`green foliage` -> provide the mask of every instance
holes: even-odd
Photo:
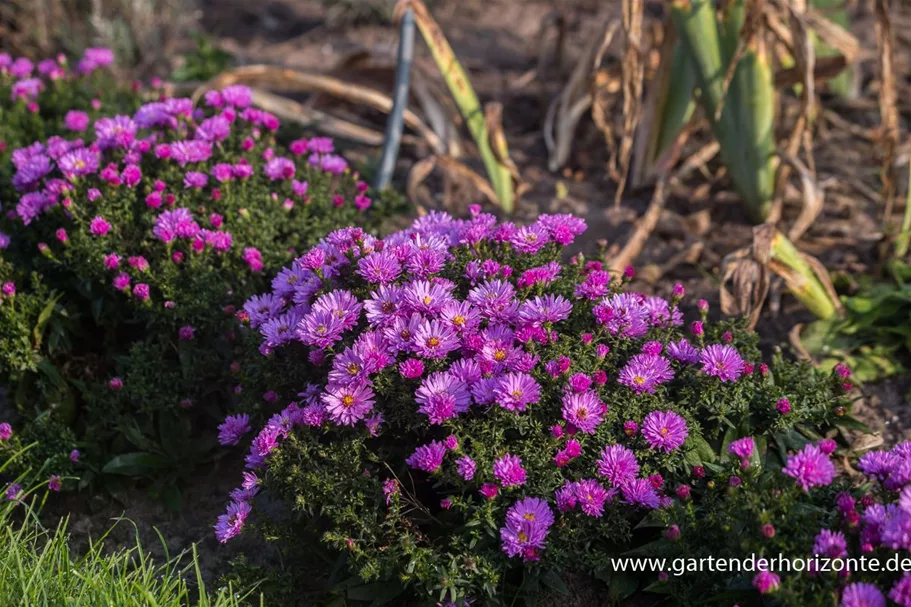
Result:
[[[911,265],[895,260],[892,264],[893,281],[877,283],[865,278],[856,293],[842,298],[846,311],[844,318],[814,322],[801,333],[802,343],[810,352],[821,359],[823,368],[830,368],[840,362],[847,363],[852,369],[857,380],[863,383],[905,372],[911,350]]]
[[[207,591],[201,575],[196,549],[172,558],[155,559],[141,546],[137,532],[135,546],[113,549],[107,543],[108,532],[98,539],[91,539],[83,554],[74,554],[70,547],[69,519],[65,519],[53,528],[45,528],[38,519],[37,508],[46,495],[47,487],[34,487],[24,491],[22,502],[5,501],[0,508],[0,604],[36,607],[60,607],[98,605],[115,605],[119,607],[237,607],[261,604],[252,591],[238,592],[230,585],[219,588],[216,593]],[[162,537],[162,545],[167,556],[167,547]]]
[[[233,56],[214,45],[210,39],[201,33],[196,33],[194,37],[196,48],[190,53],[183,55],[183,62],[172,74],[170,79],[176,82],[183,82],[206,81],[227,70],[233,61]]]

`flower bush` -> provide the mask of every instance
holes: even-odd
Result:
[[[911,442],[902,443],[889,450],[870,451],[859,458],[857,475],[838,474],[832,458],[850,454],[834,452],[838,445],[828,438],[792,448],[784,467],[758,450],[745,466],[735,457],[717,467],[713,473],[688,485],[690,498],[661,513],[667,528],[664,539],[652,552],[669,560],[683,557],[698,559],[707,557],[743,559],[752,555],[757,565],[753,569],[725,573],[690,570],[683,576],[663,574],[654,587],[674,596],[680,605],[696,604],[696,597],[722,595],[743,605],[756,603],[764,594],[784,605],[804,606],[877,607],[911,605],[911,577],[907,552],[911,546],[911,477],[908,473],[911,454]],[[733,474],[743,481],[733,490],[723,480]],[[781,556],[792,559],[788,565],[775,561]]]
[[[63,54],[54,59],[46,59],[36,63],[25,57],[12,58],[8,53],[0,53],[0,124],[4,125],[0,137],[0,193],[5,200],[12,175],[10,157],[13,150],[50,137],[83,131],[90,121],[106,113],[132,113],[139,105],[138,85],[122,86],[108,70],[114,61],[113,53],[107,48],[89,48],[73,66]]]
[[[677,488],[706,473],[731,443],[746,458],[746,444],[731,441],[751,436],[764,454],[850,419],[843,381],[778,357],[762,364],[755,337],[735,323],[708,323],[706,303],[699,302],[700,318],[687,324],[680,308],[684,288],[676,286],[671,300],[624,291],[626,280],[579,256],[561,264],[562,249],[586,228],[578,217],[543,215],[530,227],[499,222],[475,208],[467,221],[434,212],[381,241],[353,226],[334,232],[280,273],[271,292],[253,297],[244,306],[251,329],[258,332],[261,361],[248,369],[261,375],[254,394],[267,387],[267,400],[282,407],[251,440],[243,480],[214,529],[220,542],[236,536],[259,511],[258,504],[283,500],[297,517],[277,522],[261,513],[270,535],[284,536],[299,546],[313,535],[345,556],[346,568],[367,582],[383,582],[429,600],[498,602],[541,583],[559,586],[559,571],[570,568],[609,578],[609,558],[655,536],[638,526],[682,500]],[[251,428],[247,414],[227,418],[220,428],[224,444],[239,444]]]
[[[37,373],[52,373],[54,382],[35,377],[35,367],[24,366],[7,378],[19,409],[33,420],[35,403],[73,426],[84,445],[85,483],[99,472],[144,476],[163,472],[186,473],[216,445],[213,420],[219,419],[239,388],[234,385],[237,309],[251,294],[264,289],[278,269],[334,228],[355,222],[374,230],[386,204],[376,210],[366,185],[335,152],[331,139],[297,139],[286,149],[275,142],[278,118],[250,106],[250,90],[236,86],[206,94],[204,109],[195,109],[190,99],[170,98],[141,105],[133,115],[103,116],[79,123],[71,140],[58,135],[12,152],[13,184],[18,196],[0,221],[1,254],[24,273],[30,273],[60,298],[51,315],[67,328],[52,349],[40,349]],[[16,322],[27,328],[29,310]],[[277,281],[294,280],[283,274]]]

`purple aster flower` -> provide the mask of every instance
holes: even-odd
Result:
[[[869,477],[874,477],[883,480],[888,477],[891,473],[900,463],[900,459],[893,452],[876,451],[872,451],[863,455],[858,462],[858,466],[865,475]]]
[[[649,321],[652,326],[666,328],[670,326],[679,326],[683,324],[683,317],[681,312],[676,307],[672,308],[666,300],[660,297],[654,296],[645,297],[644,305],[649,314]]]
[[[547,295],[543,297],[536,297],[523,303],[519,309],[519,316],[522,321],[531,324],[554,323],[568,318],[572,310],[572,304],[561,296]]]
[[[476,464],[474,460],[468,456],[462,456],[457,462],[457,471],[459,475],[463,480],[468,481],[472,480],[474,478],[476,471]]]
[[[584,479],[577,482],[574,487],[576,500],[582,510],[586,515],[599,518],[603,515],[604,506],[607,501],[612,499],[616,494],[616,489],[611,489],[607,490],[599,483],[593,479]]]
[[[72,180],[81,176],[96,173],[99,167],[98,155],[85,148],[79,148],[63,155],[58,161],[58,165],[66,178]]]
[[[10,483],[5,491],[5,495],[8,501],[18,503],[21,501],[23,492],[22,487],[19,483]]]
[[[443,308],[448,303],[453,299],[451,293],[441,285],[434,283],[418,280],[405,287],[403,294],[404,302],[409,311],[428,314],[438,314]]]
[[[448,372],[434,372],[422,381],[421,385],[416,392],[415,399],[420,406],[418,410],[422,414],[427,415],[431,424],[439,424],[468,410],[471,400],[469,389],[465,383]]]
[[[524,254],[534,254],[541,250],[550,240],[550,235],[546,229],[536,223],[530,226],[523,227],[514,232],[509,240],[513,248],[518,252]]]
[[[631,293],[618,293],[604,299],[592,309],[596,320],[606,328],[611,334],[623,337],[636,337],[644,335],[648,331],[649,325],[648,321],[649,313],[640,297]]]
[[[304,317],[297,329],[298,335],[303,343],[323,349],[328,347],[340,339],[344,330],[344,324],[341,318],[329,311],[314,311]]]
[[[433,441],[426,445],[419,446],[411,456],[406,459],[406,463],[413,468],[430,472],[436,471],[440,466],[447,451],[444,445],[438,441]]]
[[[452,328],[443,322],[436,320],[429,321],[423,320],[420,325],[414,337],[414,348],[416,353],[422,357],[436,359],[443,358],[459,347],[458,336]]]
[[[245,501],[235,502],[230,503],[226,513],[219,516],[215,528],[215,533],[216,537],[220,543],[225,543],[239,534],[245,525],[246,520],[252,509],[249,503]]]
[[[332,368],[329,373],[328,378],[330,384],[337,386],[345,386],[355,382],[359,383],[366,379],[367,370],[365,362],[360,355],[351,348],[346,348],[342,353],[336,356],[332,362]]]
[[[886,599],[880,590],[873,584],[862,582],[858,582],[847,585],[842,594],[840,607],[886,607]]]
[[[379,284],[385,284],[394,281],[401,274],[401,265],[397,259],[393,255],[386,252],[374,252],[362,258],[358,261],[358,267],[357,274],[361,276],[370,283]]]
[[[415,345],[415,337],[418,330],[424,321],[419,313],[414,313],[407,317],[399,316],[393,320],[392,326],[388,326],[384,329],[383,334],[389,342],[393,351],[402,352],[411,352],[416,350]]]
[[[451,301],[444,306],[440,315],[441,319],[462,335],[474,333],[478,327],[481,319],[478,311],[468,301]]]
[[[526,561],[536,561],[540,556],[540,552],[545,546],[550,527],[553,523],[553,515],[547,503],[539,498],[526,498],[516,503],[507,511],[506,524],[500,531],[503,551],[510,557],[516,557],[520,556]]]
[[[244,414],[227,416],[222,424],[218,426],[219,432],[219,441],[221,445],[228,446],[237,445],[242,437],[251,430],[249,416]]]
[[[58,475],[50,475],[48,482],[48,490],[56,492],[60,492],[62,488],[62,478]]]
[[[816,537],[814,542],[813,553],[815,555],[825,556],[831,558],[841,558],[847,554],[847,544],[844,534],[839,531],[832,531],[824,528]]]
[[[264,322],[280,314],[284,308],[284,304],[281,298],[271,294],[264,294],[262,295],[255,295],[245,302],[244,309],[249,316],[251,327],[255,328]]]
[[[69,457],[70,461],[73,463],[78,463],[80,459],[81,453],[77,450],[75,449],[70,452]]]
[[[374,404],[374,392],[368,384],[360,383],[339,387],[329,387],[322,398],[330,418],[339,425],[353,425],[372,411]]]
[[[13,433],[12,426],[8,423],[4,422],[0,424],[0,441],[7,441],[12,437]]]
[[[718,377],[722,382],[735,381],[741,376],[744,366],[744,362],[735,348],[729,345],[720,345],[716,344],[705,347],[700,354],[700,360],[702,364],[702,370],[708,375]]]
[[[639,471],[639,464],[633,451],[623,445],[609,445],[604,448],[597,463],[599,475],[604,477],[615,487],[620,487],[634,479]]]
[[[265,174],[271,181],[291,179],[295,173],[295,166],[294,162],[286,158],[280,157],[274,157],[265,164],[264,169]]]
[[[905,573],[901,579],[893,586],[889,593],[888,597],[902,607],[911,607],[911,573]]]
[[[499,378],[494,392],[495,400],[501,407],[510,411],[517,412],[524,411],[529,404],[537,403],[540,399],[541,391],[540,385],[535,381],[533,377],[525,373],[518,373],[510,372]]]
[[[40,192],[33,192],[23,196],[17,204],[16,209],[16,213],[22,220],[24,225],[28,225],[40,216],[40,214],[53,205],[53,201]]]
[[[346,330],[353,328],[357,323],[363,304],[354,296],[348,291],[339,289],[323,295],[319,297],[313,305],[313,310],[317,312],[326,312],[341,320]]]
[[[581,431],[587,434],[593,434],[603,418],[606,408],[593,391],[589,391],[581,393],[566,393],[562,399],[562,413],[563,419],[572,424]]]
[[[634,479],[625,483],[621,487],[621,491],[626,502],[632,505],[645,507],[651,509],[657,509],[660,505],[660,499],[653,486],[647,479]]]
[[[150,288],[148,284],[144,283],[137,283],[133,288],[132,292],[135,297],[139,300],[144,301],[148,300],[150,296]]]
[[[672,358],[679,361],[692,364],[700,361],[700,355],[698,350],[694,347],[684,338],[667,345],[667,354]]]
[[[204,173],[197,171],[187,171],[184,177],[184,189],[190,189],[195,188],[200,189],[206,186],[208,182],[208,176]]]
[[[811,487],[820,486],[828,486],[833,480],[836,474],[835,468],[830,460],[817,446],[808,444],[798,453],[789,457],[786,465],[782,470],[785,474],[794,478],[797,484],[807,493]]]
[[[490,320],[507,321],[511,320],[518,306],[514,299],[515,289],[510,283],[497,279],[486,281],[469,292],[468,299],[479,311],[482,316]]]
[[[679,415],[671,411],[653,411],[646,416],[642,425],[642,434],[646,439],[652,449],[659,449],[667,453],[677,449],[683,444],[688,436],[686,421]]]
[[[193,218],[192,214],[188,208],[177,208],[165,211],[156,218],[155,226],[153,228],[153,234],[162,241],[167,243],[177,238],[192,238],[198,235],[201,230],[198,224]]]
[[[493,471],[495,477],[504,488],[508,487],[525,485],[526,479],[526,472],[522,464],[521,458],[508,454],[494,460]]]
[[[346,160],[340,156],[329,154],[331,155],[326,155],[319,159],[318,163],[321,169],[326,172],[337,175],[343,173],[348,168],[348,164]]]
[[[130,117],[119,115],[112,118],[101,118],[96,121],[94,126],[96,134],[96,145],[103,150],[111,148],[119,148],[128,149],[134,141],[137,130],[137,126]]]
[[[202,121],[198,126],[195,133],[196,139],[212,142],[217,142],[228,138],[231,133],[231,124],[224,116],[216,115]]]
[[[639,354],[632,357],[620,372],[618,382],[629,387],[637,394],[645,392],[654,393],[657,386],[674,378],[674,372],[667,360],[661,356],[646,354]]]
[[[212,147],[209,142],[197,140],[191,141],[178,141],[170,145],[171,157],[182,167],[191,163],[198,163],[207,161],[212,155]]]

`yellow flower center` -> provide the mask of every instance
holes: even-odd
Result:
[[[358,364],[353,362],[348,365],[347,370],[350,375],[355,375],[359,372],[360,368]]]
[[[506,358],[506,354],[505,350],[501,349],[497,350],[496,350],[493,357],[495,361],[500,362],[504,361]]]
[[[432,301],[432,298],[429,296],[424,296],[422,301],[425,305],[429,305]]]
[[[354,397],[349,394],[342,397],[341,402],[342,400],[342,405],[346,408],[350,408],[354,403]]]
[[[633,382],[637,385],[641,385],[645,383],[645,379],[642,375],[638,375],[633,378]]]
[[[519,398],[522,396],[522,391],[517,389],[510,394],[513,396],[513,397],[518,399]]]
[[[453,323],[457,325],[457,326],[461,326],[465,324],[465,320],[466,320],[464,316],[458,315],[453,318]]]
[[[439,346],[441,340],[437,337],[430,337],[427,341],[427,345],[431,347],[435,347]]]
[[[527,535],[524,531],[520,531],[517,536],[520,542],[524,542],[523,543],[528,541],[528,537]]]
[[[82,160],[77,160],[75,164],[76,166],[76,168],[81,169],[85,167],[85,162]]]
[[[665,427],[661,429],[661,434],[663,435],[667,435],[669,431],[669,429]]]
[[[535,520],[535,516],[533,512],[528,512],[524,514],[523,519],[531,521]]]
[[[588,413],[587,409],[584,407],[580,407],[577,412],[577,417],[580,419],[584,419],[587,417]]]

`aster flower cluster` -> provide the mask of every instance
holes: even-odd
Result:
[[[263,359],[243,381],[251,412],[267,389],[281,406],[249,445],[247,473],[256,473],[263,489],[294,497],[296,506],[327,521],[324,542],[350,555],[359,568],[394,576],[414,558],[413,584],[439,596],[433,564],[465,558],[484,564],[462,574],[470,595],[520,563],[566,558],[582,569],[592,565],[578,559],[595,536],[619,541],[642,517],[693,497],[682,485],[718,455],[730,425],[754,427],[756,436],[790,430],[798,421],[812,427],[830,425],[845,402],[837,383],[779,359],[763,365],[751,340],[734,326],[709,323],[703,307],[695,332],[684,323],[682,286],[670,300],[623,290],[628,279],[578,255],[562,265],[563,248],[585,229],[584,221],[569,215],[542,215],[530,227],[500,222],[476,206],[464,221],[436,211],[382,240],[353,227],[335,231],[279,273],[268,292],[249,298],[241,314]],[[440,529],[422,535],[420,542],[391,549],[399,532],[434,525],[416,511],[446,522],[446,529],[498,526],[499,543],[484,540],[466,553],[468,541],[448,543]],[[737,458],[753,461],[746,440],[734,447]],[[784,415],[775,406],[787,394],[796,404]],[[222,542],[236,535],[220,526],[216,533]]]
[[[55,365],[69,392],[66,401],[90,403],[79,408],[80,426],[98,447],[89,450],[102,466],[114,454],[108,450],[126,425],[147,428],[151,445],[170,439],[156,429],[164,416],[191,433],[197,431],[197,404],[224,410],[236,396],[238,325],[236,312],[250,295],[267,287],[276,270],[330,231],[355,222],[371,231],[383,215],[383,205],[375,205],[367,185],[335,151],[333,141],[323,137],[301,138],[284,147],[276,143],[277,117],[253,107],[249,88],[235,86],[208,93],[199,108],[190,99],[165,97],[139,106],[140,96],[129,91],[130,103],[68,110],[60,125],[48,118],[44,131],[53,136],[8,149],[10,178],[0,178],[0,254],[17,269],[17,278],[2,281],[0,304],[16,320],[0,329],[30,333],[38,317],[24,306],[3,306],[8,301],[26,302],[24,276],[39,275],[46,293],[52,290],[61,295],[59,306],[48,310],[78,314],[81,334],[73,337],[53,315],[48,326],[62,331],[53,352],[28,350],[32,359]],[[59,402],[58,386],[35,380],[36,364],[16,363],[17,374],[4,372],[5,361],[0,361],[0,382],[14,393],[19,385],[42,387],[48,393],[30,395],[37,402]],[[75,69],[72,82],[93,81],[98,71],[112,62],[109,53],[91,49]],[[0,54],[0,85],[27,72],[24,61],[8,61]],[[181,468],[191,450],[189,437],[177,432],[179,445],[166,450]],[[75,343],[89,366],[67,364]],[[39,344],[32,337],[9,344]],[[281,275],[290,289],[296,276]],[[87,341],[88,334],[108,337]],[[76,411],[65,413],[70,424]]]
[[[715,481],[700,480],[687,487],[682,505],[666,511],[664,519],[674,530],[669,545],[680,549],[663,554],[691,554],[707,548],[722,558],[728,550],[718,533],[737,525],[742,531],[736,550],[742,553],[773,554],[806,559],[805,571],[764,571],[747,578],[757,593],[771,595],[783,605],[838,605],[842,607],[911,606],[911,574],[886,563],[900,561],[911,548],[911,442],[903,442],[890,449],[866,452],[859,459],[853,476],[844,473],[835,462],[839,445],[835,440],[827,438],[807,443],[784,458],[784,466],[759,471],[755,465],[742,465],[722,474],[742,475],[742,483],[724,497],[724,507],[687,506],[695,492],[717,492]],[[753,437],[745,437],[729,443],[728,452],[748,464],[758,449]],[[726,576],[690,581],[702,587],[727,587],[731,582]],[[839,382],[850,373],[843,366],[833,373],[833,382]]]

